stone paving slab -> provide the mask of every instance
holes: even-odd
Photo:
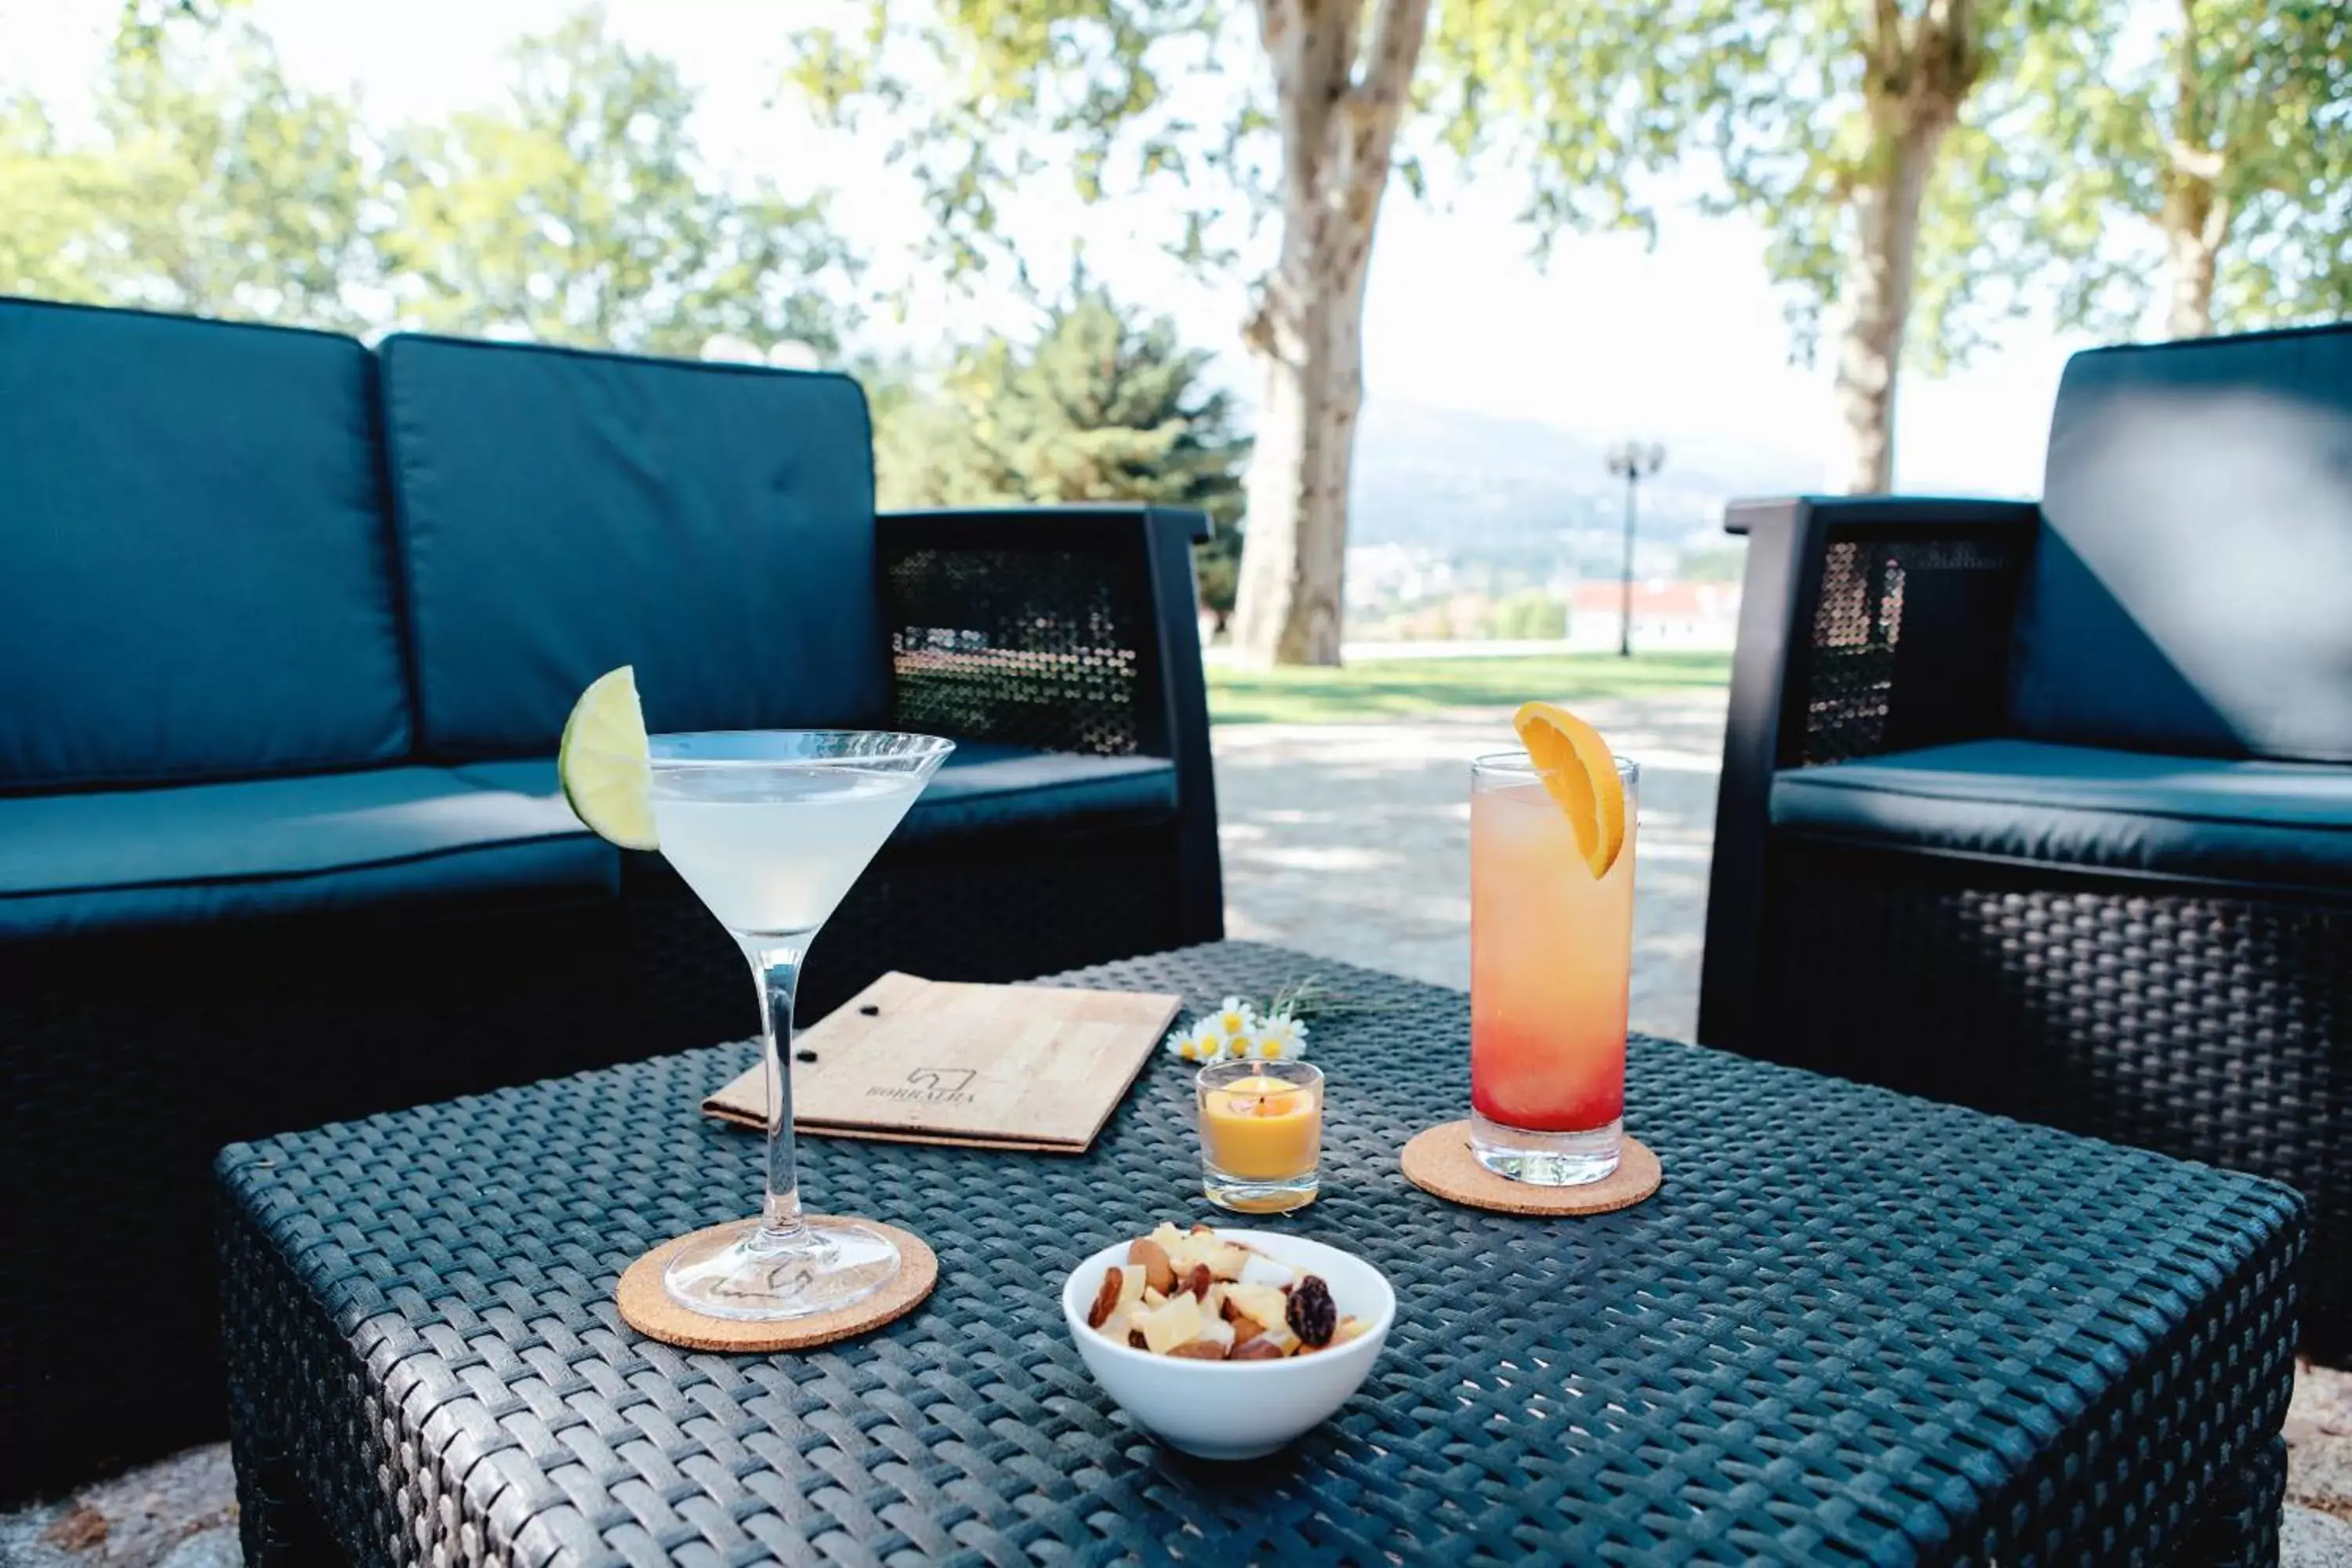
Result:
[[[1380,726],[1230,726],[1213,734],[1231,935],[1277,942],[1305,952],[1456,986],[1468,984],[1468,760],[1514,744],[1507,709],[1461,710]],[[1692,1037],[1724,711],[1722,696],[1700,693],[1585,704],[1580,710],[1643,766],[1633,1017],[1637,1029]],[[225,1444],[190,1450],[60,1500],[0,1516],[0,1566],[17,1568],[233,1568],[237,1563],[232,1475]],[[2287,1568],[2352,1568],[2352,1373],[2301,1368],[2289,1416],[2290,1497],[2281,1557]]]

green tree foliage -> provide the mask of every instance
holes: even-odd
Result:
[[[349,291],[372,267],[365,219],[369,185],[361,129],[348,103],[291,85],[268,39],[238,16],[208,7],[131,5],[106,58],[96,100],[97,135],[87,143],[65,143],[44,107],[24,93],[0,101],[0,287],[40,296],[349,329],[363,324]]]
[[[691,355],[722,334],[766,350],[789,342],[835,353],[856,268],[827,224],[824,199],[791,200],[768,184],[733,190],[702,166],[688,126],[696,98],[671,62],[614,41],[593,9],[517,47],[514,89],[502,106],[373,137],[350,101],[292,85],[269,43],[232,0],[130,0],[95,89],[97,133],[85,142],[61,137],[48,109],[28,95],[0,96],[0,289],[31,295],[373,332],[404,324]]]
[[[1568,607],[1564,603],[1541,589],[1528,589],[1507,596],[1495,605],[1491,624],[1491,635],[1499,640],[1558,640],[1567,637]]]
[[[701,163],[689,125],[696,97],[670,61],[614,40],[593,9],[517,47],[515,82],[507,104],[396,133],[391,142],[384,195],[400,215],[380,242],[404,322],[691,356],[720,333],[766,348],[792,341],[830,354],[838,348],[839,301],[854,270],[850,256],[826,227],[824,200],[792,201],[764,181],[741,193],[726,187]]]
[[[2029,31],[2072,0],[1600,0],[1566,7],[1531,0],[1487,0],[1511,18],[1507,31],[1527,60],[1524,112],[1506,121],[1508,152],[1532,170],[1531,210],[1543,222],[1647,221],[1643,178],[1678,153],[1706,150],[1713,181],[1706,205],[1751,216],[1768,233],[1767,266],[1785,289],[1793,352],[1809,360],[1832,318],[1842,478],[1848,489],[1883,489],[1890,480],[1896,377],[1907,353],[1937,366],[1977,346],[1988,320],[2015,308],[2014,294],[1996,286],[2018,226],[1986,182],[1951,174],[2000,98],[2000,68]],[[1609,130],[1597,138],[1575,131],[1578,116],[1597,117]]]
[[[2063,24],[2029,30],[2017,49],[2018,110],[2002,133],[1976,144],[1983,185],[2033,194],[2011,266],[2048,270],[2058,280],[2062,318],[2107,336],[2131,333],[2160,300],[2168,331],[2182,336],[2352,315],[2352,6],[2333,0],[2076,0]]]
[[[1232,396],[1205,383],[1211,355],[1182,344],[1170,319],[1140,319],[1081,276],[1066,298],[1049,306],[1035,337],[1020,342],[996,336],[960,351],[930,392],[919,389],[903,374],[881,376],[876,397],[877,485],[885,507],[1011,504],[1117,500],[1195,508],[1207,511],[1218,531],[1199,559],[1202,601],[1222,615],[1231,608],[1247,439],[1237,434]]]

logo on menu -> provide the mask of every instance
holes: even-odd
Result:
[[[976,1070],[919,1067],[909,1071],[906,1086],[870,1086],[866,1091],[867,1097],[931,1105],[971,1104],[975,1097],[967,1090],[976,1077]]]

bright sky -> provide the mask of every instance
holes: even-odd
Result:
[[[1367,305],[1366,370],[1369,395],[1554,424],[1600,441],[1632,434],[1690,449],[1826,454],[1832,423],[1826,354],[1813,370],[1790,366],[1780,301],[1763,270],[1763,234],[1746,221],[1669,213],[1654,250],[1633,235],[1562,238],[1546,269],[1528,260],[1526,235],[1510,223],[1511,195],[1472,190],[1444,212],[1417,205],[1398,186],[1384,206]],[[922,221],[907,182],[883,165],[878,146],[817,133],[770,102],[795,0],[610,0],[612,26],[633,44],[667,53],[701,89],[703,150],[721,167],[770,174],[791,192],[829,184],[843,229],[887,268],[906,253]],[[507,82],[506,45],[560,22],[577,0],[254,0],[253,19],[277,40],[291,75],[312,86],[356,89],[369,117],[383,123],[496,101]],[[2037,492],[2049,406],[2065,355],[2082,343],[2026,322],[1961,372],[1940,380],[1906,371],[1897,432],[1897,486],[1913,490]],[[1173,312],[1192,342],[1224,351],[1230,377],[1246,391],[1250,378],[1234,335],[1243,307],[1238,287],[1198,284],[1110,213],[1044,189],[1012,208],[1013,232],[1054,277],[1075,236],[1086,237],[1087,265],[1120,295]],[[0,83],[28,86],[68,116],[79,107],[118,6],[115,0],[0,0]],[[919,289],[908,323],[882,330],[917,348],[1002,323],[1003,302]]]

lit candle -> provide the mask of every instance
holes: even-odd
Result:
[[[1312,1200],[1318,1184],[1322,1115],[1322,1076],[1310,1063],[1222,1063],[1203,1070],[1199,1086],[1199,1108],[1206,1194],[1216,1204],[1250,1212],[1281,1212]]]
[[[1252,1076],[1206,1093],[1203,1107],[1203,1134],[1213,1163],[1228,1173],[1251,1179],[1275,1180],[1296,1175],[1316,1165],[1319,1144],[1319,1111],[1314,1093],[1265,1076]]]

